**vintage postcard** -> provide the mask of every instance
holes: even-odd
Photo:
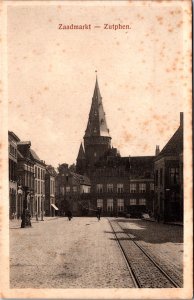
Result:
[[[1,298],[82,299],[192,299],[193,287],[192,226],[193,222],[192,207],[192,64],[191,1],[184,0],[154,1],[9,1],[0,2],[1,44],[1,118],[0,125],[1,141],[0,156],[1,162],[0,241],[0,276]]]

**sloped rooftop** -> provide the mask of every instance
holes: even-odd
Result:
[[[169,141],[168,142],[157,156],[155,160],[157,160],[164,156],[173,156],[171,155],[179,156],[183,151],[183,128],[181,125],[176,131]]]
[[[70,172],[70,173],[75,179],[79,181],[80,184],[88,185],[92,185],[91,184],[90,180],[87,176],[78,174],[73,172]]]

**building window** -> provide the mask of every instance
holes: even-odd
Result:
[[[53,194],[53,188],[52,179],[50,179],[50,194]]]
[[[130,199],[130,205],[136,205],[136,199]]]
[[[35,193],[37,193],[37,180],[35,180]]]
[[[136,193],[136,183],[131,183],[130,186],[130,193]]]
[[[69,194],[70,190],[70,186],[67,186],[66,188],[66,192],[68,192]]]
[[[42,193],[45,194],[45,182],[43,180],[43,187],[42,185],[43,190]]]
[[[117,184],[117,193],[123,193],[123,184],[119,183],[121,184]]]
[[[107,192],[113,192],[113,184],[107,184]]]
[[[154,191],[154,183],[150,183],[150,191]]]
[[[40,194],[40,181],[36,182],[38,183],[38,194]]]
[[[38,179],[40,179],[40,169],[38,168],[37,167],[38,171]]]
[[[117,199],[117,207],[118,211],[121,211],[119,212],[124,211],[124,199]]]
[[[113,199],[107,199],[107,210],[108,212],[112,212],[113,210]]]
[[[35,165],[35,176],[37,179],[37,167]]]
[[[53,194],[55,194],[55,181],[53,181]]]
[[[102,193],[103,191],[103,184],[97,184],[97,191],[98,193]]]
[[[155,173],[155,185],[158,186],[158,170],[156,170]]]
[[[139,199],[139,205],[146,205],[146,199],[142,198],[143,199]]]
[[[73,192],[76,193],[77,191],[77,186],[73,186]]]
[[[161,167],[160,172],[160,185],[163,185],[163,169]]]
[[[103,209],[103,199],[97,199],[97,208],[99,208]]]
[[[90,193],[90,191],[91,187],[89,186],[85,186],[85,191],[86,193]]]
[[[61,193],[64,197],[64,187],[60,187]]]
[[[178,184],[179,180],[179,168],[170,168],[170,184]]]
[[[144,183],[140,183],[139,186],[139,192],[141,193],[145,193],[146,191],[146,184]]]

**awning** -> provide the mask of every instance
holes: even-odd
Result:
[[[56,206],[55,204],[51,204],[51,205],[55,210],[59,210]]]

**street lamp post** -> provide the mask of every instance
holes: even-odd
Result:
[[[44,197],[42,194],[41,199],[42,204],[41,202],[42,205],[41,216],[41,221],[44,221],[44,217],[43,219],[44,215]]]
[[[23,189],[24,193],[23,202],[23,210],[22,217],[21,228],[25,228],[27,224],[26,212],[27,208],[27,201],[28,191],[28,187],[24,186]]]
[[[21,205],[23,192],[22,187],[20,184],[18,187],[18,195],[19,199],[17,200],[19,200],[19,204],[17,208],[17,217],[19,220],[19,216],[21,216]]]

